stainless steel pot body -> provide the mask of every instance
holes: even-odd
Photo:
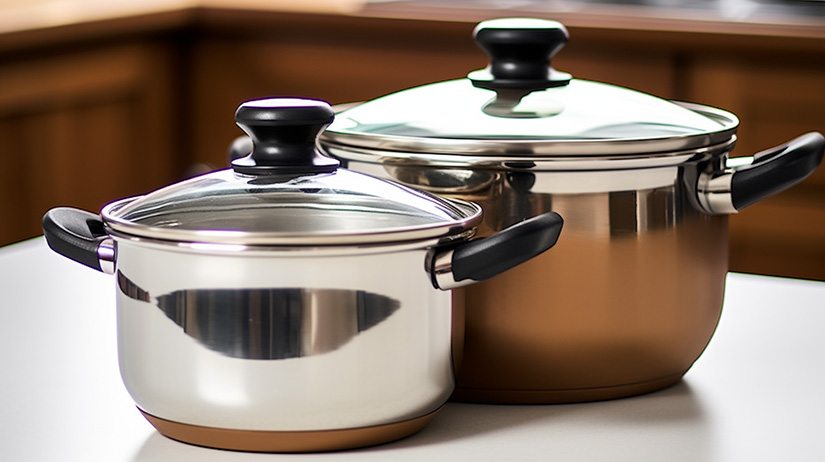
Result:
[[[484,214],[482,236],[552,208],[565,218],[566,230],[555,251],[467,289],[465,360],[458,374],[456,398],[476,401],[551,403],[613,398],[651,391],[676,382],[700,355],[710,339],[720,315],[727,264],[727,215],[800,182],[822,163],[825,137],[813,132],[747,158],[728,161],[738,123],[735,115],[716,108],[664,100],[627,89],[574,78],[553,68],[552,58],[567,43],[568,33],[561,23],[529,18],[504,18],[481,22],[473,32],[476,42],[490,58],[490,65],[459,79],[412,88],[344,110],[319,138],[322,147],[354,170],[388,177],[427,191],[481,203]]]
[[[144,413],[181,424],[236,430],[295,431],[350,429],[398,422],[429,414],[441,406],[453,390],[451,351],[451,293],[435,289],[423,265],[427,251],[423,245],[387,246],[375,251],[342,247],[292,251],[236,249],[231,246],[161,244],[115,236],[117,251],[117,281],[118,341],[121,375],[130,394]]]
[[[47,244],[59,254],[95,270],[116,274],[119,355],[122,380],[143,414],[163,434],[180,441],[217,448],[281,452],[323,451],[365,446],[399,439],[421,429],[449,397],[454,387],[453,340],[459,345],[464,323],[448,289],[488,279],[553,247],[564,223],[556,213],[547,213],[519,223],[487,239],[472,240],[482,213],[481,206],[425,194],[392,182],[338,168],[339,162],[321,154],[317,147],[317,134],[335,118],[332,109],[323,101],[279,98],[243,102],[235,113],[235,121],[253,140],[250,153],[232,162],[232,167],[180,182],[142,196],[109,203],[99,215],[67,207],[51,208],[42,219]]]
[[[721,313],[727,262],[727,216],[704,213],[697,199],[697,177],[722,165],[730,144],[680,159],[670,159],[671,165],[613,170],[603,163],[604,170],[542,170],[539,165],[531,169],[411,166],[385,159],[382,165],[345,152],[349,168],[380,175],[453,197],[471,200],[482,205],[485,215],[478,233],[485,235],[551,208],[565,217],[566,230],[553,251],[489,280],[466,288],[466,315],[464,357],[459,373],[455,398],[468,401],[546,403],[613,398],[647,392],[676,382],[691,366],[709,342]]]

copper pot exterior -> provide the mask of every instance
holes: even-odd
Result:
[[[565,228],[554,250],[483,283],[467,287],[464,354],[453,399],[468,401],[503,403],[561,403],[615,398],[648,392],[676,383],[701,354],[713,334],[721,312],[727,263],[727,216],[704,214],[696,203],[695,178],[713,159],[668,167],[597,172],[517,172],[491,171],[467,175],[485,179],[471,192],[445,194],[481,204],[485,213],[480,235],[490,234],[524,218],[554,209],[565,218]],[[416,178],[450,176],[449,170],[417,172],[413,169],[385,168],[385,175],[416,186]],[[376,166],[351,161],[349,167],[376,173]]]

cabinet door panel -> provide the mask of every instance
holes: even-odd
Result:
[[[108,201],[145,192],[174,180],[183,161],[173,157],[174,133],[173,119],[171,53],[164,47],[148,44],[126,44],[97,49],[28,57],[3,63],[0,67],[0,149],[4,164],[0,178],[0,214],[8,224],[0,228],[0,244],[41,234],[40,219],[48,208],[60,205],[70,205],[95,211]]]
[[[238,104],[245,100],[268,96],[296,96],[322,99],[334,103],[363,101],[403,89],[439,80],[463,77],[469,70],[484,66],[485,58],[481,52],[467,47],[451,49],[447,46],[438,48],[418,47],[401,48],[373,47],[360,40],[352,42],[331,39],[327,42],[293,40],[280,41],[227,39],[206,41],[200,44],[196,54],[192,102],[194,106],[197,153],[201,161],[221,168],[226,162],[225,147],[231,139],[241,134],[232,121],[232,115]]]
[[[807,131],[825,131],[825,64],[820,60],[783,57],[782,61],[743,56],[737,59],[706,57],[690,66],[688,85],[691,100],[722,107],[735,112],[741,121],[736,148],[733,155],[749,155],[785,142]],[[825,169],[821,167],[801,184],[781,194],[758,203],[731,218],[731,270],[820,279],[825,278]]]

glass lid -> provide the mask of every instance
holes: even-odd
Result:
[[[475,39],[492,59],[488,68],[470,73],[467,78],[421,86],[382,97],[341,112],[321,138],[324,143],[415,152],[462,154],[553,154],[582,155],[612,153],[638,153],[704,146],[724,141],[732,136],[738,122],[735,117],[722,111],[708,112],[621,87],[573,78],[548,66],[550,59],[566,42],[567,32],[558,22],[530,19],[500,19],[483,22],[475,30]],[[622,146],[607,148],[606,144],[617,144]]]
[[[332,109],[325,103],[316,101],[273,99],[244,103],[236,114],[236,120],[253,140],[253,151],[247,157],[233,161],[233,168],[214,172],[166,187],[141,197],[122,200],[108,205],[103,211],[103,219],[111,229],[128,235],[175,241],[259,245],[346,245],[409,241],[459,236],[479,222],[481,211],[475,204],[445,199],[411,189],[399,184],[340,168],[335,160],[319,155],[315,147],[316,134],[333,119]]]
[[[502,101],[495,91],[475,87],[469,79],[461,79],[418,87],[376,99],[342,112],[328,130],[337,133],[452,139],[529,140],[598,140],[659,138],[706,133],[724,128],[719,122],[677,104],[649,95],[606,84],[572,79],[568,85],[529,93],[517,100]]]

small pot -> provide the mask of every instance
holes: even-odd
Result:
[[[477,42],[491,58],[491,65],[464,78],[405,90],[344,110],[320,138],[322,147],[354,170],[394,179],[423,190],[480,203],[485,213],[479,234],[493,234],[516,222],[554,209],[566,217],[565,234],[554,251],[466,290],[467,313],[464,358],[458,377],[455,399],[480,402],[519,403],[559,403],[622,397],[651,391],[676,383],[699,356],[711,338],[721,312],[728,257],[728,215],[803,180],[821,163],[825,141],[820,133],[810,133],[749,158],[727,159],[736,141],[737,118],[729,112],[705,106],[668,101],[620,87],[577,79],[547,66],[552,56],[567,42],[567,32],[559,22],[526,19],[501,19],[481,23],[474,32]]]
[[[122,199],[105,206],[100,216],[74,209],[52,208],[43,219],[48,245],[58,253],[100,271],[116,274],[119,361],[123,381],[143,415],[162,433],[177,440],[212,447],[258,451],[319,451],[376,444],[406,436],[425,426],[453,391],[453,331],[461,332],[461,325],[454,326],[450,288],[490,277],[540,253],[556,243],[562,220],[554,212],[527,220],[489,238],[471,241],[481,216],[481,207],[464,201],[444,199],[394,183],[339,168],[338,161],[319,155],[314,144],[319,131],[333,120],[333,112],[326,102],[276,99],[247,102],[238,109],[235,121],[255,140],[251,155],[234,161],[231,169],[214,172],[135,198]]]

